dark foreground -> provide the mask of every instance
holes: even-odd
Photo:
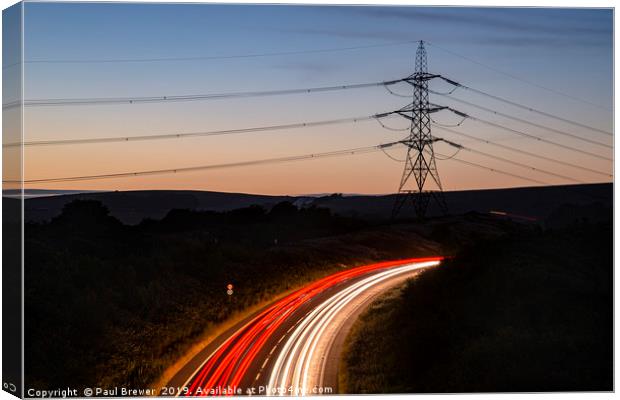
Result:
[[[286,201],[265,207],[254,205],[227,211],[167,209],[161,219],[143,219],[134,226],[120,220],[105,205],[92,199],[64,202],[62,210],[50,220],[25,224],[25,360],[26,387],[39,389],[99,387],[145,388],[157,381],[194,345],[218,329],[232,317],[272,300],[290,290],[346,268],[387,260],[435,255],[454,255],[469,246],[506,235],[517,237],[533,246],[540,240],[540,226],[558,228],[579,220],[599,221],[611,213],[611,202],[590,199],[589,203],[564,204],[556,197],[546,198],[546,189],[532,197],[532,204],[557,204],[544,220],[510,219],[502,215],[473,212],[424,222],[380,220],[340,214],[319,204],[305,204],[300,208]],[[568,229],[559,250],[542,253],[535,259],[542,263],[572,254],[569,264],[578,258],[599,256],[611,258],[611,229],[591,232],[586,238],[600,237],[600,252],[591,251],[578,240],[577,231]],[[532,280],[542,292],[551,288],[562,295],[577,290],[587,301],[567,304],[561,311],[579,319],[591,310],[606,311],[582,293],[579,278],[568,282],[577,286],[564,286],[564,273],[554,272]],[[447,294],[454,296],[469,286],[458,284],[458,279],[469,282],[481,273],[471,267],[446,282]],[[463,320],[454,323],[478,326],[486,317],[478,311],[463,315]],[[523,257],[536,252],[509,240],[512,252]],[[226,295],[227,283],[234,284],[234,296]],[[610,285],[611,279],[600,277],[600,286]],[[563,296],[546,294],[556,302],[562,302]],[[479,256],[484,260],[492,260],[488,251]],[[599,333],[611,332],[611,327],[601,326]],[[489,307],[500,301],[489,296]],[[329,196],[330,201],[345,201],[338,196]],[[611,274],[610,260],[603,268]],[[484,291],[476,289],[471,301]],[[402,386],[384,391],[404,391]],[[147,210],[150,203],[147,198],[142,201]],[[477,372],[463,368],[460,374]],[[517,275],[503,278],[511,283]],[[577,241],[578,245],[566,245],[567,241]],[[448,384],[443,390],[457,390]],[[610,307],[611,300],[600,302]],[[570,253],[559,251],[568,246]],[[532,318],[545,318],[537,313]]]
[[[146,220],[135,226],[126,225],[110,215],[100,202],[86,200],[67,204],[60,216],[47,223],[25,225],[26,265],[26,332],[25,367],[27,388],[41,389],[99,387],[144,388],[151,384],[194,344],[233,315],[328,274],[358,265],[387,260],[440,254],[452,250],[441,245],[437,238],[447,237],[448,232],[463,238],[502,234],[512,224],[487,216],[457,217],[434,224],[378,224],[334,215],[328,210],[317,208],[298,209],[289,203],[281,203],[268,210],[254,206],[227,212],[172,210],[162,220]],[[235,285],[232,297],[226,294],[227,283]]]
[[[611,220],[607,223],[576,223],[565,229],[513,234],[477,245],[463,252],[440,268],[423,273],[400,291],[394,291],[377,301],[356,324],[349,338],[347,353],[341,368],[341,387],[349,393],[487,392],[539,391],[612,391],[613,386],[613,230]]]

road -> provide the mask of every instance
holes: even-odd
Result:
[[[357,267],[333,274],[310,284],[278,300],[242,321],[219,336],[202,350],[173,377],[167,386],[177,390],[172,394],[186,396],[243,395],[247,394],[266,395],[305,395],[337,393],[337,381],[338,363],[344,339],[356,317],[376,296],[417,273],[422,269],[438,265],[442,257],[431,257],[386,262]]]

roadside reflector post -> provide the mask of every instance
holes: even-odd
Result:
[[[234,284],[231,283],[227,284],[227,290],[226,292],[228,296],[228,301],[231,302],[233,293],[233,285]]]

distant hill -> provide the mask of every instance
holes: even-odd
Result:
[[[450,214],[461,214],[471,211],[486,213],[496,211],[543,221],[557,208],[562,205],[585,205],[599,202],[605,208],[613,206],[613,184],[609,183],[599,184],[532,187],[444,192]],[[329,208],[334,212],[346,215],[356,215],[368,218],[383,218],[390,215],[395,199],[394,195],[372,197],[368,196],[352,196],[321,198],[315,202]],[[428,212],[429,216],[436,216],[440,214],[438,207],[431,201]],[[413,217],[412,207],[403,207],[401,215],[407,217]]]
[[[24,194],[25,198],[43,197],[50,196],[54,196],[70,194],[90,193],[103,192],[101,191],[77,190],[59,190],[37,189],[25,189]],[[21,190],[13,189],[6,190],[2,191],[4,197],[15,198],[21,196]]]
[[[125,223],[132,224],[139,223],[143,218],[161,219],[172,209],[186,209],[222,211],[245,207],[256,204],[268,209],[279,202],[288,201],[300,206],[315,205],[328,208],[338,214],[369,219],[382,219],[390,217],[395,195],[372,196],[366,195],[312,197],[306,196],[277,196],[201,191],[164,191],[132,191],[71,194],[48,197],[30,198],[25,201],[25,216],[27,221],[37,221],[48,220],[59,214],[65,204],[75,199],[92,199],[99,200],[111,210],[111,214]],[[451,214],[461,214],[471,211],[486,213],[494,211],[541,220],[547,219],[558,207],[565,205],[579,206],[599,203],[604,209],[610,209],[613,205],[613,183],[581,185],[533,187],[445,192],[445,197]],[[428,214],[432,216],[440,214],[437,207],[431,203]],[[401,216],[413,217],[411,207],[404,207]]]
[[[65,204],[77,199],[91,199],[100,201],[110,209],[111,215],[128,224],[136,224],[145,218],[161,219],[172,209],[185,209],[221,211],[245,207],[255,204],[269,208],[278,203],[284,201],[294,202],[297,198],[288,196],[271,196],[236,193],[229,193],[202,191],[181,191],[164,190],[160,191],[128,191],[72,194],[49,197],[30,198],[25,201],[25,221],[37,221],[48,220],[59,214]]]

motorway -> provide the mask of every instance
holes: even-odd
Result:
[[[170,380],[167,387],[177,389],[166,394],[182,396],[248,395],[308,395],[337,393],[338,364],[345,337],[356,318],[374,298],[426,268],[438,265],[442,257],[429,257],[385,262],[348,269],[331,275],[314,282],[276,301],[243,320],[213,340],[189,362]]]

